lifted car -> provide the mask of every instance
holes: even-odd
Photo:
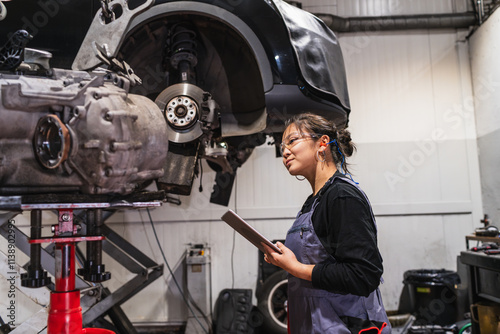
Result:
[[[29,77],[37,77],[37,83],[21,85],[18,93],[25,96],[30,86],[42,93],[49,83],[40,80],[60,80],[59,95],[52,90],[51,100],[37,103],[37,116],[30,115],[30,128],[16,134],[3,128],[12,127],[14,114],[28,113],[19,104],[7,105],[8,96],[2,95],[0,135],[0,163],[0,194],[60,192],[78,192],[86,194],[127,194],[155,179],[159,189],[169,193],[189,195],[202,158],[218,173],[211,201],[223,205],[228,203],[236,170],[246,161],[255,147],[266,142],[266,136],[272,136],[278,146],[285,121],[292,115],[307,111],[323,115],[333,120],[341,127],[347,125],[350,108],[343,59],[337,38],[322,21],[309,13],[280,0],[224,0],[198,1],[109,0],[77,2],[50,0],[27,5],[17,1],[5,3],[9,15],[0,24],[0,34],[7,36],[22,27],[34,37],[27,46],[47,50],[53,54],[52,67],[73,68],[64,72],[50,68],[43,71],[27,71],[23,65],[3,72],[15,76],[0,82],[3,89]],[[110,121],[98,129],[91,125],[91,118],[82,118],[88,104],[75,86],[93,84],[93,93],[108,97],[116,93],[112,85],[130,96],[123,101],[128,116],[113,114],[116,98],[92,106],[108,111],[108,118],[118,117],[131,124],[110,127]],[[27,163],[15,165],[22,171],[12,174],[8,165],[26,143],[34,154],[21,157]],[[157,113],[135,108],[154,109],[140,95],[154,101],[162,116],[160,121]],[[68,132],[67,136],[49,137],[50,128]],[[80,97],[79,102],[68,103],[66,91]],[[14,138],[19,140],[17,150],[7,149]],[[141,166],[127,163],[129,159],[141,159]],[[113,133],[105,138],[97,138],[100,131]],[[48,94],[33,94],[30,103]],[[92,152],[75,158],[84,147]],[[117,187],[111,184],[118,179],[125,186]],[[83,172],[81,165],[96,165]],[[129,143],[111,147],[116,141]],[[95,140],[100,140],[106,148],[99,146]],[[121,151],[121,158],[112,157]],[[135,127],[138,118],[142,126]]]

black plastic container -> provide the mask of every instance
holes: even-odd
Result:
[[[416,317],[415,324],[422,325],[434,324],[443,326],[452,324],[456,322],[458,318],[457,313],[457,286],[460,282],[460,276],[455,272],[442,269],[438,270],[430,269],[421,269],[419,270],[409,270],[404,273],[404,279],[403,283],[408,287],[410,302],[412,306],[412,312]]]

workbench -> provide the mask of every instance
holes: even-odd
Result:
[[[475,252],[469,250],[465,251],[462,251],[460,255],[461,262],[467,266],[467,270],[470,306],[479,303],[492,303],[500,306],[500,254],[496,255],[488,255],[481,251]],[[472,321],[472,334],[480,334],[479,325],[477,322]],[[489,240],[485,242],[492,242]],[[498,240],[500,238],[494,238]]]

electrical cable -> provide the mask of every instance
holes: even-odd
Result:
[[[212,324],[211,323],[208,319],[208,316],[203,312],[199,306],[194,300],[188,289],[187,294],[190,301],[194,307],[203,317],[209,328],[212,328]]]
[[[151,216],[149,208],[146,208],[148,215],[152,228],[155,238],[161,253],[164,261],[175,284],[182,296],[185,303],[197,322],[205,333],[209,334],[209,333],[201,323],[199,319],[196,315],[180,286],[176,279],[172,270],[167,260],[160,242]]]
[[[200,179],[199,192],[203,192],[202,180],[203,174],[203,170],[202,163],[201,159],[199,159],[200,175]]]
[[[233,228],[233,240],[232,244],[231,259],[231,266],[232,284],[232,289],[234,289],[234,281],[235,283],[234,274],[234,259],[235,241],[236,232]]]
[[[236,232],[233,228],[233,238],[231,256],[231,264],[232,284],[232,289],[234,289],[234,281],[235,283],[234,274],[234,260],[235,242]],[[234,190],[235,196],[235,211],[237,214],[237,178],[235,178],[235,192]]]
[[[462,334],[467,328],[471,327],[471,325],[473,324],[469,323],[465,325],[460,329],[460,330],[458,334]]]

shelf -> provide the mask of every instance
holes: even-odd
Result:
[[[499,244],[500,244],[500,237],[495,237],[481,236],[477,236],[473,234],[466,236],[466,248],[468,251],[469,247],[469,241],[474,241],[489,242],[493,242]]]

